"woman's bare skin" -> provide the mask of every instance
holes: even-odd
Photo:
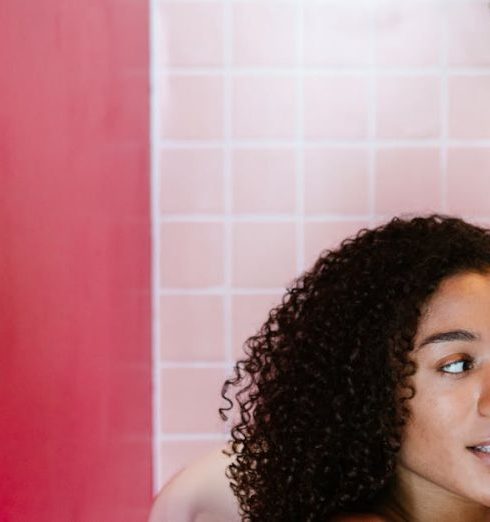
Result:
[[[223,448],[219,448],[205,455],[197,460],[174,476],[161,490],[154,503],[148,522],[240,522],[237,502],[230,487],[225,471],[231,459],[222,453]]]

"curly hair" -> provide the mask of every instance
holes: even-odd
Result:
[[[490,231],[452,216],[433,214],[405,219],[397,217],[374,229],[361,229],[354,237],[345,239],[337,250],[324,250],[312,268],[293,281],[278,306],[272,309],[260,330],[244,343],[245,357],[236,363],[233,375],[223,385],[222,396],[228,403],[219,413],[227,421],[236,402],[239,413],[231,431],[229,456],[235,457],[226,472],[239,503],[242,520],[248,522],[281,521],[324,522],[337,513],[371,511],[385,495],[393,478],[398,450],[401,445],[403,429],[411,413],[407,403],[416,393],[409,379],[417,370],[410,353],[423,306],[444,278],[468,270],[483,272],[490,267]],[[230,388],[236,388],[230,399]]]

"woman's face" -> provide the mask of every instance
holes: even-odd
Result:
[[[404,483],[413,489],[418,489],[428,496],[450,499],[460,502],[490,506],[490,275],[466,272],[445,279],[427,304],[417,331],[412,355],[418,366],[413,382],[416,392],[415,397],[407,403],[412,413],[405,430],[399,455],[398,468]],[[469,447],[488,444],[488,454],[475,452]]]

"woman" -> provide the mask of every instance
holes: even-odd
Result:
[[[226,399],[232,386],[237,388],[235,399],[240,415],[232,430],[229,456],[207,457],[174,479],[156,502],[151,520],[190,520],[199,512],[213,513],[224,520],[322,522],[330,520],[385,520],[399,522],[490,522],[490,231],[449,216],[434,215],[406,220],[396,218],[374,230],[362,229],[355,237],[343,241],[337,250],[324,252],[311,269],[296,280],[278,307],[274,308],[260,331],[246,342],[246,358],[236,364],[234,379],[227,380],[222,391]],[[178,512],[171,518],[159,516],[167,509]]]

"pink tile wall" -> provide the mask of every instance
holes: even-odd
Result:
[[[217,417],[220,388],[247,336],[254,334],[293,277],[311,264],[322,249],[334,247],[345,237],[399,213],[450,212],[483,223],[490,224],[490,10],[484,0],[360,0],[352,3],[344,0],[153,0],[153,155],[155,294],[155,490],[181,466],[202,452],[222,443],[226,430]]]

